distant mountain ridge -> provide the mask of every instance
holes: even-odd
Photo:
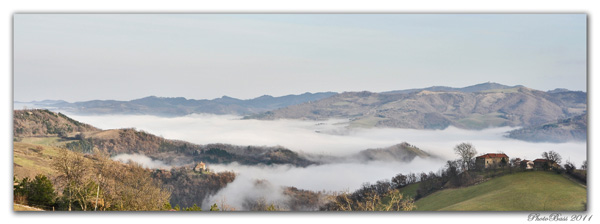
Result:
[[[41,103],[29,102],[44,108],[51,108],[79,114],[94,114],[98,115],[109,114],[126,114],[168,116],[182,116],[194,113],[227,114],[245,115],[263,112],[301,103],[319,100],[337,94],[332,92],[307,93],[297,95],[289,95],[278,97],[274,97],[266,95],[252,99],[246,100],[242,100],[226,96],[210,100],[205,99],[201,100],[188,99],[181,97],[176,97],[172,98],[151,96],[139,99],[128,101],[104,100],[96,100],[71,103],[64,101],[42,101],[46,103]]]
[[[152,96],[129,101],[99,100],[71,103],[60,101],[44,101],[37,103],[43,108],[51,108],[78,114],[123,114],[169,116],[182,116],[194,113],[223,114],[243,115],[245,119],[259,119],[264,120],[287,119],[322,120],[331,119],[349,119],[348,127],[383,127],[425,129],[443,129],[449,126],[467,129],[482,129],[492,127],[513,126],[527,127],[539,125],[587,113],[587,93],[559,88],[547,91],[534,90],[520,85],[511,86],[490,82],[460,88],[439,86],[416,89],[398,90],[379,93],[365,91],[336,93],[330,92],[308,93],[275,97],[266,95],[252,99],[242,100],[226,96],[210,100],[197,100],[180,97],[170,98]]]
[[[511,86],[503,85],[498,83],[490,82],[486,82],[488,83],[483,83],[465,87],[459,88],[443,86],[435,86],[424,88],[401,90],[382,92],[382,94],[396,94],[403,93],[403,94],[423,91],[442,92],[461,92],[468,93],[479,92],[488,90],[505,89],[510,89],[514,88],[525,87],[521,85]]]
[[[323,120],[335,118],[340,119],[349,119],[349,127],[385,127],[423,129],[442,129],[451,126],[468,129],[481,129],[490,127],[538,125],[582,114],[587,111],[587,93],[579,91],[562,91],[544,92],[520,86],[513,87],[492,83],[487,83],[463,88],[453,88],[449,91],[444,91],[445,87],[433,87],[416,91],[375,93],[365,91],[361,92],[345,92],[318,101],[290,106],[272,111],[246,117],[248,119],[261,119],[265,120],[288,119]]]

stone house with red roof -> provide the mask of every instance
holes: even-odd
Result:
[[[509,163],[509,158],[506,154],[502,153],[490,153],[476,157],[475,166],[476,164],[477,169],[481,169],[480,170],[484,169],[497,168],[507,166]]]

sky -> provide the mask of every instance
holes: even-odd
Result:
[[[131,100],[153,95],[164,97],[184,97],[190,99],[212,99],[227,96],[243,99],[249,99],[265,95],[279,96],[309,92],[382,91],[439,86],[462,87],[490,81],[508,85],[521,85],[545,91],[557,88],[586,91],[587,79],[587,14],[581,14],[20,14],[13,15],[13,62],[14,100],[24,102],[49,99],[73,102],[100,99]]]

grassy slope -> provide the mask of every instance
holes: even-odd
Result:
[[[582,211],[584,208],[582,203],[587,201],[587,192],[585,188],[559,175],[552,172],[523,172],[499,177],[475,186],[457,189],[448,189],[437,192],[416,202],[417,210],[424,211]]]
[[[39,174],[51,175],[55,173],[54,169],[51,167],[52,157],[57,156],[59,149],[53,146],[21,142],[13,142],[14,146],[13,157],[13,164],[14,174],[18,179],[22,179],[24,177],[28,177],[32,178]]]
[[[13,204],[13,211],[44,211],[44,210],[37,208],[32,207],[18,204]]]
[[[399,188],[399,192],[405,196],[406,197],[410,197],[414,199],[415,198],[417,194],[417,190],[419,186],[419,183],[415,183],[406,186],[400,189]]]

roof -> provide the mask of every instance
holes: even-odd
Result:
[[[481,156],[475,157],[478,158],[501,158],[503,157],[508,158],[508,156],[506,154],[502,153],[489,153]]]
[[[538,159],[534,160],[534,162],[552,162],[550,160],[542,159]]]

